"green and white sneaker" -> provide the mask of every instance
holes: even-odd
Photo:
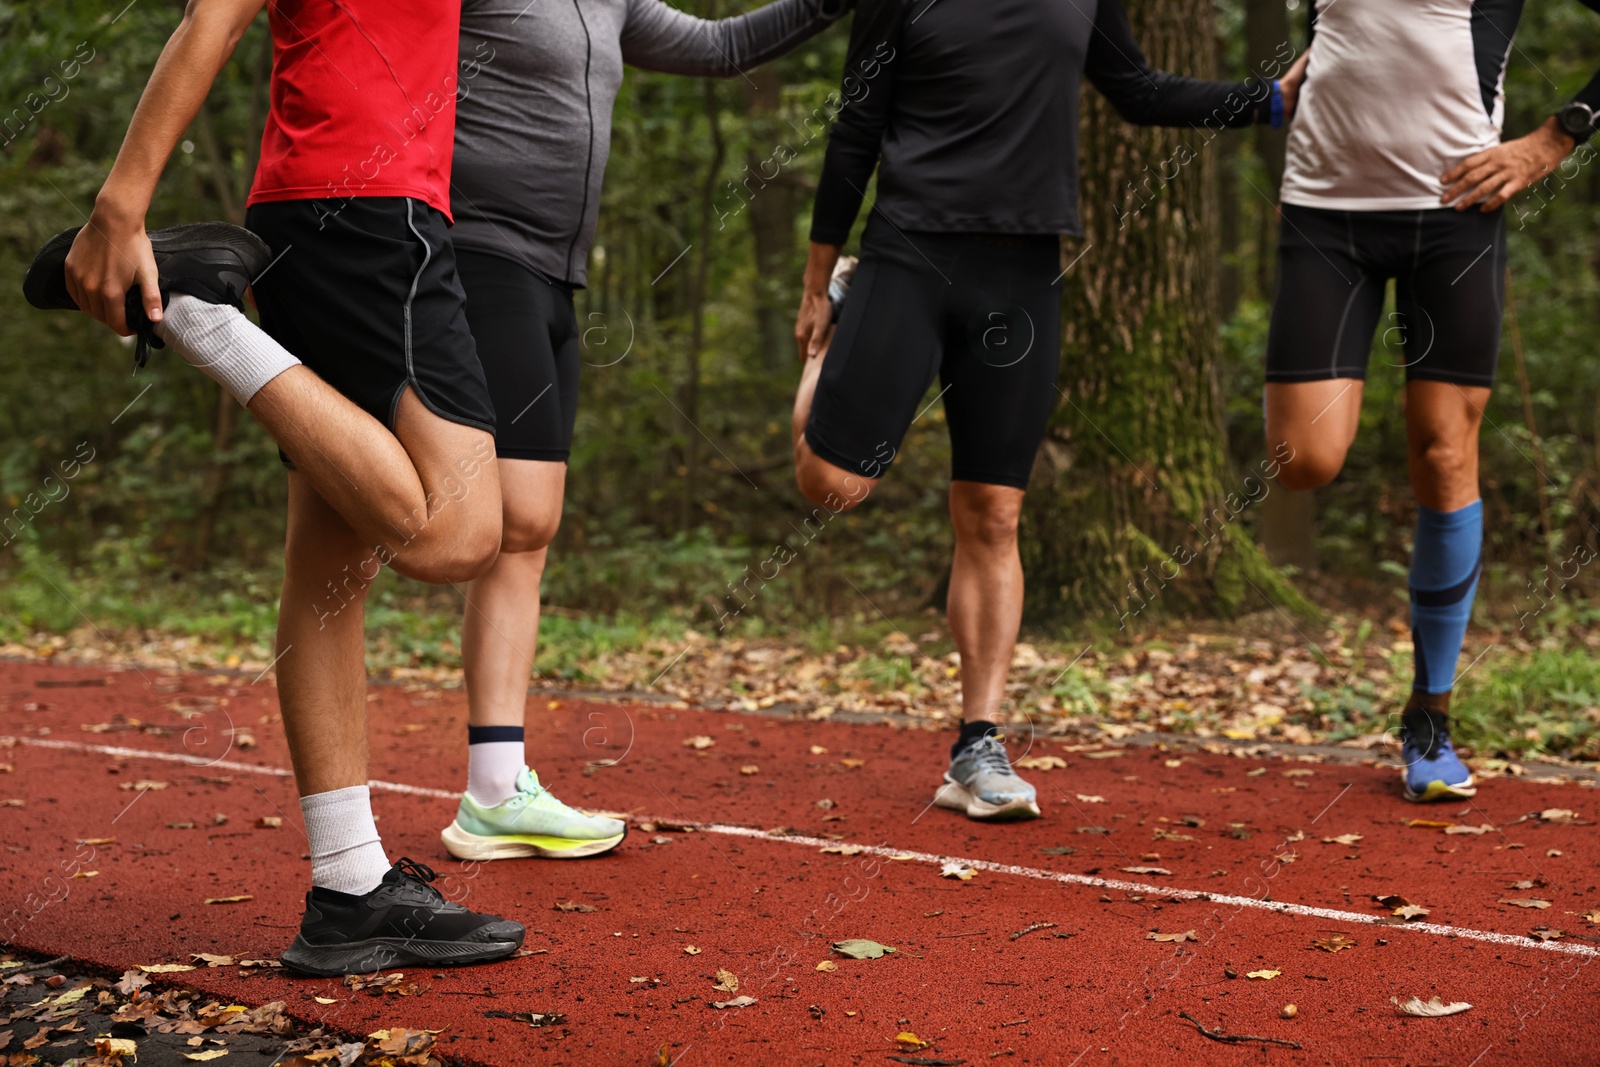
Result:
[[[524,766],[516,781],[517,793],[498,805],[484,806],[467,793],[462,796],[455,820],[440,835],[447,852],[458,859],[475,861],[535,857],[566,859],[602,854],[616,847],[626,836],[627,824],[617,819],[588,815],[569,807],[540,785],[536,773]]]

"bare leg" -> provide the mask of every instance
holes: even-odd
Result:
[[[948,595],[948,621],[960,655],[963,713],[964,721],[1003,722],[1005,685],[1020,625],[1025,587],[1016,534],[1024,493],[1016,488],[956,480],[950,487],[950,512],[955,532],[955,549]]]
[[[368,746],[365,696],[364,611],[367,583],[378,571],[361,569],[371,547],[314,491],[305,475],[291,471],[284,581],[277,632],[279,699],[299,791],[304,797],[368,782]]]
[[[441,582],[470,579],[492,561],[500,536],[500,500],[492,434],[443,419],[429,411],[409,388],[398,405],[394,434],[302,365],[278,375],[255,395],[248,408],[293,460],[306,481],[335,509],[383,564],[418,580]]]
[[[502,459],[498,461],[503,498],[504,532],[500,552],[492,566],[469,586],[462,631],[463,661],[469,704],[469,722],[474,725],[523,726],[529,679],[535,656],[540,616],[540,587],[548,549],[560,522],[567,464],[554,462]]]
[[[1308,490],[1328,484],[1339,472],[1358,429],[1364,383],[1358,379],[1332,379],[1295,383],[1267,383],[1265,391],[1267,452],[1280,463],[1278,481],[1290,490]]]
[[[813,504],[824,505],[836,512],[849,511],[868,497],[880,478],[855,474],[818,456],[812,451],[804,433],[825,355],[806,361],[797,391],[792,418],[792,436],[795,458],[797,483],[803,495]]]
[[[1442,512],[1454,511],[1479,499],[1479,435],[1484,409],[1492,393],[1489,388],[1460,386],[1450,383],[1420,380],[1408,382],[1405,395],[1409,476],[1418,504]]]

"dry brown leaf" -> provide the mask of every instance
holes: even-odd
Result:
[[[1470,826],[1462,824],[1452,825],[1445,827],[1443,832],[1448,835],[1482,835],[1496,830],[1492,824],[1485,823],[1478,826]]]
[[[1331,837],[1326,837],[1322,839],[1324,843],[1334,843],[1346,846],[1352,846],[1363,840],[1363,835],[1355,833],[1349,833]]]
[[[977,872],[973,869],[967,867],[958,861],[947,861],[942,864],[940,873],[941,877],[958,879],[964,881],[970,881]]]
[[[1395,1004],[1399,1014],[1420,1017],[1442,1017],[1466,1011],[1472,1007],[1471,1003],[1463,1002],[1443,1003],[1437,995],[1426,1002],[1414,996],[1402,1003],[1397,997],[1391,997],[1391,1002]]]
[[[1106,803],[1106,799],[1102,796],[1096,795],[1077,793],[1076,796],[1080,802],[1089,804]]]
[[[1405,824],[1409,827],[1416,828],[1445,829],[1450,827],[1456,824],[1448,822],[1434,820],[1418,819],[1412,819]]]
[[[838,970],[838,963],[832,960],[823,960],[816,965],[815,970],[819,972],[834,972]]]
[[[250,901],[254,899],[252,895],[246,894],[237,895],[204,899],[202,903],[208,905],[240,903]]]
[[[692,748],[698,750],[703,750],[711,747],[716,744],[715,738],[705,735],[696,735],[684,739],[682,743],[684,747]]]
[[[715,976],[716,982],[714,989],[721,992],[731,993],[738,992],[740,982],[737,976],[724,969],[718,969]]]
[[[895,1035],[894,1041],[903,1051],[913,1051],[929,1047],[929,1042],[924,1041],[912,1032],[903,1031]]]
[[[190,958],[199,962],[204,962],[208,967],[235,966],[237,961],[234,956],[205,953],[191,953]]]
[[[1281,970],[1266,969],[1248,972],[1246,975],[1247,979],[1271,980],[1281,975]]]
[[[684,947],[684,952],[689,955],[697,955],[702,953],[702,949],[694,945],[688,945]]]
[[[1058,756],[1050,755],[1041,755],[1024,758],[1016,762],[1016,766],[1023,769],[1043,771],[1049,771],[1055,769],[1063,769],[1067,767],[1067,761]]]
[[[715,1009],[742,1008],[753,1004],[757,1002],[757,998],[746,996],[740,996],[728,1001],[718,1002],[712,1002],[711,1007]]]
[[[570,900],[557,901],[553,906],[553,909],[563,912],[593,913],[597,910],[594,906]]]
[[[1551,902],[1547,900],[1531,898],[1514,898],[1512,899],[1500,899],[1500,903],[1528,909],[1546,909],[1551,906]]]
[[[164,781],[140,780],[122,783],[119,788],[126,791],[152,791],[163,790],[169,787],[169,783]]]
[[[1135,866],[1121,868],[1123,872],[1145,875],[1172,875],[1171,871],[1165,868],[1159,867]]]
[[[145,973],[174,973],[194,970],[195,966],[184,964],[153,964],[149,965],[139,965],[138,969]]]
[[[845,767],[851,769],[857,769],[863,767],[866,761],[864,759],[852,758],[842,758],[838,762]]]
[[[260,816],[255,824],[257,828],[270,829],[281,828],[283,820],[281,816]]]
[[[1342,934],[1337,934],[1329,937],[1315,939],[1312,943],[1313,947],[1332,953],[1353,947],[1358,943]]]
[[[1408,921],[1425,917],[1431,910],[1420,905],[1409,904],[1394,909],[1394,915]]]
[[[1164,933],[1152,931],[1146,934],[1145,939],[1158,942],[1173,942],[1198,941],[1194,928],[1180,932]]]
[[[760,769],[758,765],[751,764],[740,767],[739,771],[741,775],[751,776],[759,773]]]

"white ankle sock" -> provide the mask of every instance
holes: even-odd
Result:
[[[378,886],[390,866],[380,841],[371,809],[369,787],[360,785],[302,797],[300,803],[311,848],[313,885],[355,895],[365,894]]]
[[[212,304],[188,294],[176,293],[171,295],[162,321],[154,326],[158,335],[187,361],[224,386],[241,404],[246,405],[261,388],[277,376],[301,362],[231,305]]]
[[[468,745],[469,758],[467,792],[479,803],[486,806],[493,806],[504,802],[516,793],[516,780],[525,764],[525,750],[524,741],[488,741]]]

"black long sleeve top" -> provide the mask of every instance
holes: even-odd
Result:
[[[843,245],[856,219],[874,166],[878,169],[876,209],[902,230],[1032,234],[1078,233],[1077,132],[1080,83],[1086,75],[1127,121],[1147,125],[1243,126],[1270,119],[1270,86],[1260,81],[1203,81],[1151,69],[1132,36],[1120,0],[858,0],[841,92],[842,103],[830,136],[815,202],[811,238],[818,243]]]

